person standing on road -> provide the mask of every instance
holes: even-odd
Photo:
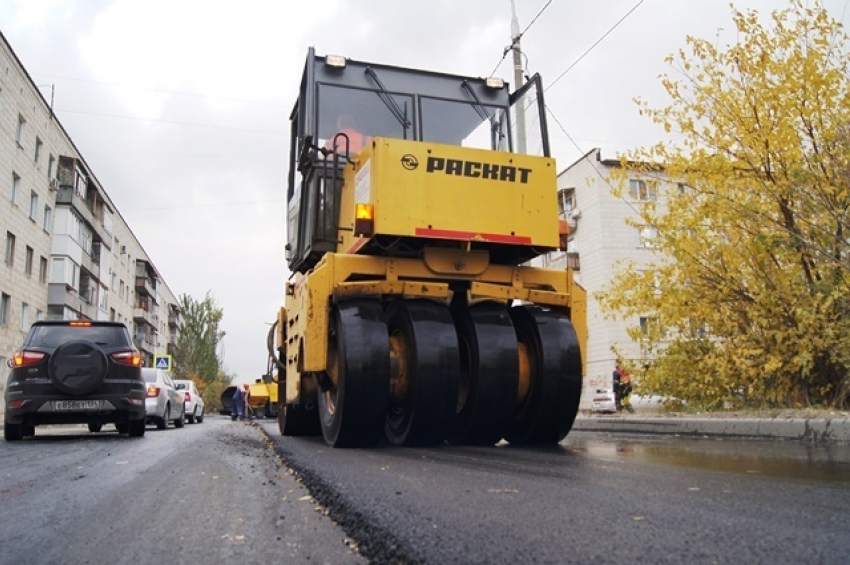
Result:
[[[250,421],[252,421],[252,409],[249,402],[251,397],[250,386],[246,383],[244,386],[243,398],[245,414],[246,418]]]
[[[621,406],[626,409],[630,413],[634,413],[634,409],[631,404],[630,399],[630,395],[632,391],[631,377],[624,368],[620,368],[620,384]]]
[[[615,405],[617,413],[622,411],[622,400],[621,379],[622,375],[620,359],[619,359],[615,361],[615,369],[612,375],[612,388],[615,399]]]
[[[234,421],[243,419],[243,394],[241,386],[237,385],[232,398],[232,402],[231,419]]]

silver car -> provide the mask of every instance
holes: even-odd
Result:
[[[204,418],[205,404],[203,399],[199,393],[195,382],[191,380],[174,380],[175,388],[184,395],[184,399],[186,418],[189,424],[198,423],[203,423]]]
[[[145,401],[146,411],[146,422],[155,423],[158,429],[166,429],[171,421],[176,428],[183,428],[185,420],[185,408],[183,394],[177,390],[172,379],[168,373],[154,368],[142,368],[142,375],[146,384],[146,397]]]

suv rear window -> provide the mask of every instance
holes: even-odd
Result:
[[[52,325],[33,326],[28,342],[28,346],[35,347],[54,348],[69,341],[83,339],[91,341],[104,348],[125,346],[129,345],[126,328],[112,325],[104,326],[96,325],[86,326]]]

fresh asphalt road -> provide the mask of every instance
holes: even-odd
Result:
[[[439,447],[426,449],[383,446],[370,450],[331,450],[318,439],[282,438],[273,423],[262,423],[277,449],[346,532],[360,544],[360,552],[377,562],[490,564],[543,563],[848,563],[850,549],[850,446],[813,447],[795,443],[612,437],[601,434],[574,433],[557,449]]]
[[[84,426],[38,427],[34,438],[16,442],[0,441],[0,564],[141,564],[366,563],[347,544],[343,531],[319,511],[306,489],[285,469],[257,428],[222,417],[208,415],[203,423],[162,430],[149,426],[143,438],[128,438],[113,431],[90,434]]]
[[[477,448],[399,448],[385,445],[371,450],[332,450],[316,438],[282,438],[272,420],[253,426],[210,415],[203,423],[160,431],[150,426],[144,438],[133,439],[110,432],[90,434],[81,427],[38,428],[34,438],[0,445],[0,563],[367,563],[806,563],[846,563],[850,550],[850,446],[812,447],[796,443],[611,437],[600,434],[574,433],[557,449]]]

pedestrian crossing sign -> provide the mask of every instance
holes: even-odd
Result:
[[[155,357],[155,369],[170,372],[172,369],[172,355],[160,355]]]

